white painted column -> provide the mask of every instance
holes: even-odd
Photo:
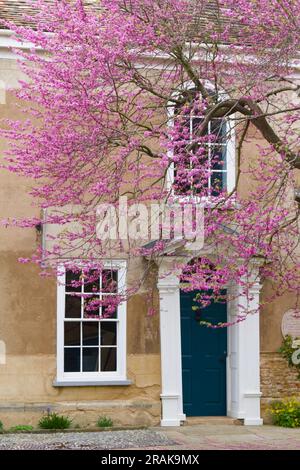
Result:
[[[249,313],[245,320],[230,328],[229,339],[229,362],[228,366],[229,370],[229,391],[228,414],[233,417],[244,420],[244,425],[259,425],[263,424],[260,414],[260,399],[261,395],[260,386],[260,342],[259,313]],[[236,288],[237,297],[232,303],[230,307],[230,320],[235,320],[236,315],[243,315],[247,312],[255,311],[259,312],[259,296],[261,287],[259,282],[255,281],[250,290],[250,300],[244,295],[240,287]]]
[[[161,356],[161,374],[162,388],[161,392],[162,412],[161,426],[180,426],[181,421],[185,420],[185,416],[183,413],[182,394],[181,335],[180,312],[180,300],[179,277],[175,273],[170,271],[172,268],[167,260],[162,262],[159,268],[159,277],[158,286],[160,298],[160,334]]]
[[[260,399],[261,395],[260,386],[260,326],[259,303],[259,296],[261,287],[259,282],[255,282],[249,291],[252,298],[249,302],[249,311],[256,310],[258,313],[248,315],[245,321],[240,324],[240,330],[241,364],[243,403],[245,412],[244,425],[259,425],[263,424],[260,414]]]

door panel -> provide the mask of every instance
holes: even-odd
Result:
[[[202,320],[209,321],[214,324],[227,321],[227,311],[226,304],[215,303],[197,312],[193,311],[192,306],[196,304],[193,300],[197,292],[181,293],[180,299],[181,309],[182,360],[183,394],[183,399],[184,411],[187,416],[219,416],[226,415],[226,366],[227,344],[227,328],[209,328],[199,324],[199,313]]]

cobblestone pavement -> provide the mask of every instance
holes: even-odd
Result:
[[[45,450],[60,449],[64,450],[75,449],[101,450],[110,449],[129,449],[192,450],[257,450],[300,449],[300,429],[288,429],[271,426],[254,426],[249,427],[229,425],[195,425],[178,428],[156,428],[145,430],[133,430],[96,432],[41,434],[0,434],[0,450],[9,449],[22,449]]]

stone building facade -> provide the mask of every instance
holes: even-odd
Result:
[[[178,425],[186,419],[183,408],[184,399],[182,387],[182,353],[180,331],[180,288],[178,278],[170,276],[156,286],[157,315],[147,316],[147,286],[128,300],[123,351],[125,355],[123,375],[116,380],[86,381],[80,383],[59,381],[57,371],[58,290],[55,280],[40,278],[37,267],[19,264],[18,258],[27,258],[34,252],[40,242],[40,234],[36,229],[21,230],[11,227],[0,226],[0,338],[3,358],[0,362],[0,418],[6,427],[22,423],[36,425],[42,414],[50,410],[69,415],[75,424],[82,426],[94,426],[100,415],[110,416],[116,425]],[[277,352],[282,340],[281,323],[283,313],[293,306],[294,299],[287,296],[279,299],[273,304],[263,305],[264,294],[272,287],[256,285],[254,294],[254,302],[263,304],[260,315],[245,321],[246,323],[227,332],[228,345],[224,381],[227,395],[224,414],[243,420],[247,424],[262,424],[261,416],[268,419],[266,409],[269,402],[273,399],[294,395],[300,397],[300,380]],[[10,47],[13,43],[9,32],[0,29],[0,118],[17,117],[18,113],[14,96],[7,90],[18,86],[18,81],[22,76]],[[27,194],[29,181],[0,171],[0,218],[39,216]],[[126,266],[126,282],[143,272],[145,261],[141,258]],[[253,141],[247,144],[244,151],[255,153],[259,137],[253,130]],[[235,315],[239,309],[237,305],[228,306],[229,315]],[[0,159],[4,155],[5,143],[0,140]],[[175,255],[191,257],[191,253],[183,253],[179,247]],[[155,266],[153,275],[149,282],[156,283]]]

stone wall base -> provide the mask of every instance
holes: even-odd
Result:
[[[300,398],[300,379],[297,377],[298,373],[294,368],[288,366],[287,361],[278,353],[270,352],[262,352],[260,358],[261,388],[262,393],[261,406],[261,411],[265,423],[269,423],[271,420],[267,409],[271,401],[290,397]]]
[[[149,400],[115,400],[73,401],[68,401],[33,403],[0,402],[0,419],[6,428],[27,423],[36,427],[40,418],[49,411],[68,416],[73,419],[73,426],[86,427],[95,427],[97,421],[100,416],[106,416],[112,419],[115,426],[150,426],[159,425],[161,417],[161,401]],[[263,352],[260,357],[261,367],[261,389],[262,393],[261,404],[261,412],[265,423],[271,422],[267,409],[271,401],[288,397],[295,397],[300,399],[300,381],[297,377],[297,371],[288,366],[287,362],[279,353]]]
[[[6,429],[12,426],[25,424],[37,427],[40,418],[49,411],[64,415],[70,417],[73,421],[71,426],[87,428],[90,427],[95,427],[100,416],[105,416],[111,418],[115,426],[151,426],[158,425],[160,421],[161,406],[160,402],[138,401],[127,401],[116,400],[112,401],[67,402],[26,404],[18,403],[0,403],[0,419]]]

